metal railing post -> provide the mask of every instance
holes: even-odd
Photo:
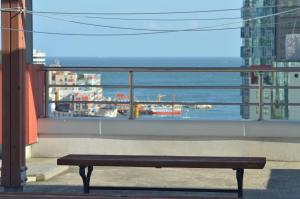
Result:
[[[130,99],[129,104],[130,102],[129,107],[129,120],[133,120],[134,118],[134,81],[133,77],[134,79],[133,71],[129,71],[129,101]]]
[[[47,71],[45,71],[45,75],[44,79],[45,85],[45,100],[44,98],[45,106],[44,104],[45,112],[45,116],[47,119],[49,115],[48,111],[49,103],[49,72]]]
[[[262,121],[263,120],[263,116],[264,102],[264,80],[263,75],[264,77],[264,72],[259,72],[259,114],[258,121]]]

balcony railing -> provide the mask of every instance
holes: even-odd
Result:
[[[169,106],[183,106],[203,106],[207,105],[216,106],[258,106],[258,113],[257,120],[264,120],[264,106],[269,106],[278,105],[278,102],[271,101],[266,103],[264,100],[264,90],[281,89],[300,89],[300,86],[279,85],[274,83],[265,84],[264,77],[267,72],[271,76],[276,73],[282,73],[287,74],[293,72],[300,72],[300,67],[280,68],[247,68],[243,67],[239,68],[235,67],[44,67],[45,75],[45,86],[46,90],[45,95],[45,106],[46,116],[49,117],[49,104],[73,106],[73,109],[81,110],[79,109],[83,108],[77,105],[87,105],[91,104],[98,105],[107,105],[127,107],[128,115],[127,113],[129,119],[135,119],[137,111],[139,105],[148,106],[146,105]],[[249,85],[192,85],[162,85],[145,85],[135,83],[134,78],[142,73],[213,73],[248,73],[257,74],[257,83]],[[258,90],[258,99],[250,102],[224,101],[180,101],[170,100],[166,101],[158,100],[137,100],[135,97],[135,93],[136,89],[157,89],[180,90]],[[63,88],[66,89],[84,89],[88,88],[111,89],[126,89],[129,95],[124,95],[122,99],[111,99],[99,98],[91,100],[89,99],[81,99],[69,93],[69,98],[67,99],[57,96],[53,96],[53,89],[58,91]],[[75,74],[88,73],[100,74],[105,72],[113,73],[127,73],[128,84],[98,84],[87,84],[79,83],[71,78],[70,83],[63,73]],[[284,105],[291,106],[300,106],[300,103],[289,103],[289,102]],[[61,83],[54,80],[58,74],[61,74]]]

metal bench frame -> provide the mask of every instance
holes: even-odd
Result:
[[[66,165],[79,166],[79,173],[82,179],[84,193],[88,193],[92,190],[96,189],[107,190],[137,190],[160,191],[174,191],[197,192],[208,192],[237,193],[238,198],[243,198],[243,187],[244,169],[263,169],[266,163],[266,157],[216,157],[194,156],[155,156],[133,155],[96,155],[82,154],[78,155],[74,154],[70,154],[57,160],[57,165]],[[96,186],[90,186],[91,178],[94,166],[129,167],[141,167],[164,168],[196,168],[225,169],[231,169],[235,171],[237,183],[237,189],[206,189],[196,188],[150,187],[118,187]]]
[[[92,190],[138,190],[159,191],[177,191],[198,192],[211,192],[232,193],[236,193],[238,194],[238,198],[242,198],[243,196],[243,186],[244,168],[232,169],[236,171],[237,186],[239,187],[236,189],[199,189],[193,188],[195,189],[189,188],[161,188],[153,187],[155,188],[141,187],[112,187],[90,186],[91,175],[92,175],[93,170],[93,166],[79,166],[79,173],[82,179],[83,183],[83,189],[84,193],[89,193],[91,189]]]

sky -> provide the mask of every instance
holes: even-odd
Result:
[[[49,56],[88,57],[239,57],[240,53],[240,48],[242,41],[240,37],[240,29],[234,30],[217,31],[201,32],[186,32],[150,35],[134,36],[110,37],[65,36],[34,34],[34,48],[44,51]],[[33,0],[33,11],[88,12],[156,12],[179,11],[206,10],[219,9],[242,8],[242,0],[165,0],[73,0]],[[123,33],[137,33],[146,31],[122,30],[88,26],[66,22],[63,20],[70,20],[95,24],[146,29],[185,29],[198,28],[223,24],[233,22],[239,22],[241,19],[222,21],[192,21],[176,22],[130,21],[109,20],[85,18],[81,16],[47,15],[55,19],[46,18],[44,13],[39,15],[34,15],[34,30],[39,31],[71,33],[106,33],[110,34]],[[240,17],[240,11],[233,11],[229,12],[166,15],[155,15],[105,16],[106,17],[147,18],[170,18],[174,19],[185,18],[209,18],[232,17]],[[237,27],[242,24],[236,24],[223,27]]]

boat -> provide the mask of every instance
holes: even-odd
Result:
[[[207,110],[208,109],[212,109],[213,107],[213,106],[208,104],[204,104],[202,105],[195,105],[194,108],[199,109],[206,109]]]
[[[117,117],[118,113],[118,109],[99,109],[95,114],[95,116],[100,117],[115,118]]]
[[[129,97],[122,93],[117,93],[115,97],[115,101],[120,102],[120,103],[115,104],[117,108],[118,113],[122,115],[126,115],[129,111],[129,105],[126,103],[122,104],[122,102],[127,102],[129,101]]]
[[[98,117],[103,117],[114,118],[118,116],[118,109],[115,107],[111,105],[103,105],[105,106],[97,107],[97,108],[93,110],[94,115]]]
[[[180,105],[152,105],[150,108],[150,114],[157,115],[166,116],[170,116],[170,115],[174,116],[177,115],[181,115],[182,111],[182,106]]]

